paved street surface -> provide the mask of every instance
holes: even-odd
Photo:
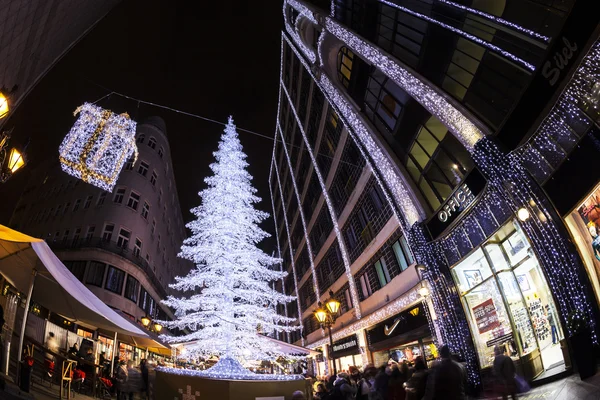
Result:
[[[600,373],[582,382],[577,374],[573,374],[569,377],[534,388],[529,392],[518,396],[520,400],[536,400],[540,399],[549,400],[600,400]]]
[[[54,384],[51,390],[47,385],[41,385],[35,382],[34,383],[29,394],[20,392],[17,386],[12,383],[7,383],[6,391],[0,391],[0,400],[24,400],[22,399],[31,400],[33,399],[38,400],[58,400],[59,386],[55,385]],[[92,397],[76,393],[74,398],[81,400],[93,400]]]

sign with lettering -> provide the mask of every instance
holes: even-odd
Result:
[[[475,167],[464,180],[447,199],[434,216],[427,222],[427,226],[434,239],[438,236],[466,209],[474,202],[478,194],[482,192],[487,181]]]
[[[496,328],[500,326],[500,323],[493,300],[489,299],[484,302],[478,305],[472,309],[474,317],[475,317],[477,326],[480,334],[487,332]]]
[[[600,21],[600,13],[596,12],[597,3],[593,1],[576,1],[564,23],[562,31],[552,41],[546,54],[545,60],[539,65],[531,82],[505,122],[500,128],[497,134],[498,139],[504,144],[509,151],[515,149],[524,138],[546,106],[549,100],[553,98],[560,85],[561,81],[568,75],[597,25]]]
[[[368,342],[370,346],[388,339],[402,335],[414,330],[428,325],[428,323],[426,315],[421,304],[410,308],[384,321],[367,331]]]
[[[340,357],[355,354],[359,354],[360,352],[357,335],[352,335],[345,338],[337,341],[333,343],[332,350],[334,357]]]

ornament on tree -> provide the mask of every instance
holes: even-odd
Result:
[[[187,330],[192,333],[177,337],[162,335],[162,339],[168,342],[195,342],[186,348],[190,358],[219,356],[220,360],[215,366],[205,371],[205,375],[220,378],[247,377],[254,374],[242,367],[241,363],[263,360],[275,360],[284,353],[278,344],[265,336],[278,332],[288,332],[298,328],[290,325],[295,319],[276,314],[277,305],[293,301],[295,297],[284,295],[273,288],[270,283],[283,278],[288,274],[275,267],[281,260],[266,254],[255,245],[269,235],[259,227],[259,223],[268,217],[268,213],[256,210],[253,205],[261,201],[251,183],[252,176],[246,171],[248,164],[233,121],[230,117],[215,153],[216,161],[209,166],[215,174],[204,179],[208,187],[199,193],[203,203],[190,211],[198,218],[186,225],[193,234],[183,242],[179,256],[192,261],[196,265],[186,277],[175,277],[176,282],[169,287],[189,294],[186,298],[170,296],[162,302],[175,310],[175,320],[159,322],[170,329]]]
[[[125,113],[119,115],[89,103],[85,103],[74,111],[74,116],[80,115],[59,148],[59,157],[62,170],[71,175],[93,185],[108,191],[112,190],[123,166],[134,152],[137,159],[137,148],[135,143],[136,123]]]

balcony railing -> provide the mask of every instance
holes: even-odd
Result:
[[[160,298],[166,298],[167,294],[165,289],[158,279],[155,273],[148,262],[140,256],[133,253],[133,251],[127,248],[120,246],[115,241],[107,241],[100,238],[84,239],[86,238],[73,241],[68,241],[67,243],[59,242],[48,242],[48,245],[54,250],[66,251],[71,250],[77,250],[89,248],[94,249],[101,249],[120,256],[135,264],[137,266],[147,275],[150,281],[157,291]]]

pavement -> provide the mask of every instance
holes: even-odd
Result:
[[[519,400],[600,400],[600,371],[594,376],[582,382],[577,374],[573,374],[565,378],[534,388],[530,391],[518,396]],[[20,392],[17,386],[11,382],[7,382],[5,390],[0,392],[0,400],[54,400],[58,399],[58,391],[59,387],[54,384],[51,390],[47,384],[43,385],[35,381],[29,394]],[[82,394],[76,394],[74,399],[81,400],[94,400],[90,397]],[[488,397],[488,399],[501,399],[498,397]]]

